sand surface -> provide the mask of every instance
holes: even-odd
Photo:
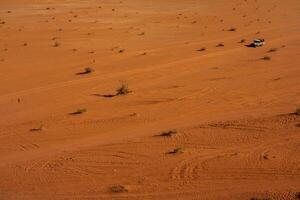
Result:
[[[295,113],[300,104],[300,0],[92,0],[0,0],[0,199],[152,199],[218,199],[227,200],[259,198],[276,199],[300,199],[300,116]],[[265,46],[258,48],[248,48],[244,46],[256,38],[265,38]],[[120,84],[127,84],[131,93],[114,96]],[[83,73],[87,67],[92,68],[92,73]],[[79,110],[87,112],[75,114]]]

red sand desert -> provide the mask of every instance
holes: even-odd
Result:
[[[300,199],[300,112],[296,112],[300,105],[300,0],[85,0],[0,0],[0,9],[0,199],[128,199],[132,200],[165,199],[258,200]],[[257,38],[265,39],[265,45],[258,48],[249,48],[245,46]],[[120,94],[115,93],[123,85]]]

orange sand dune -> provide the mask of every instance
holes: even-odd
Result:
[[[0,6],[0,199],[195,199],[300,199],[300,116],[295,113],[300,104],[300,0],[234,0],[230,1],[218,0],[91,0],[87,1],[73,0],[1,0]],[[258,48],[248,48],[244,46],[256,38],[265,38],[265,46]],[[122,84],[127,85],[130,92],[124,95],[116,95],[116,90]],[[90,68],[91,72],[85,72],[85,68]]]

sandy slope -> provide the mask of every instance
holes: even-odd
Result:
[[[300,104],[300,0],[183,0],[85,0],[0,0],[0,199],[249,199],[253,198],[294,199],[300,190],[300,116],[292,114]],[[104,97],[114,93],[116,88],[125,81],[133,92],[124,96]],[[267,41],[265,47],[254,49],[245,47],[252,39],[261,37]],[[165,131],[176,130],[176,134],[170,137],[156,136]],[[87,112],[80,115],[69,115],[80,108],[86,108]],[[88,66],[95,70],[92,74],[79,75]],[[117,192],[111,189],[121,185],[125,191]],[[183,151],[175,154],[167,153],[177,148]],[[268,55],[272,60],[261,60]],[[222,42],[225,47],[215,47]],[[244,38],[246,43],[238,43]],[[273,52],[267,52],[273,48],[277,49]],[[206,51],[197,51],[203,47]],[[42,126],[42,130],[34,130]]]

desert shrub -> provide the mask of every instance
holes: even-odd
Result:
[[[176,148],[173,150],[169,152],[169,154],[173,154],[184,153],[184,148],[179,147],[177,148]]]
[[[78,75],[82,75],[89,74],[95,71],[94,70],[94,69],[90,67],[86,67],[83,72],[80,72],[76,74]]]
[[[271,60],[271,57],[269,56],[263,56],[265,57],[261,58],[262,60],[269,61]]]
[[[205,51],[207,49],[203,47],[203,48],[198,49],[197,51],[202,52],[200,51]]]
[[[296,115],[299,115],[300,117],[300,108],[297,108],[296,111]]]
[[[275,52],[279,49],[276,48],[272,48],[267,52],[270,53]]]
[[[94,70],[90,67],[86,67],[84,73],[89,74],[87,73],[92,73]]]
[[[36,131],[42,131],[44,126],[43,126],[42,122],[37,128],[33,128],[29,130],[33,132]]]
[[[227,30],[230,31],[232,32],[237,30],[235,29],[237,28],[231,28]]]
[[[170,137],[177,134],[177,131],[173,130],[169,130],[171,131],[165,131],[159,134],[158,136],[166,137]]]
[[[53,47],[59,47],[60,45],[60,43],[59,42],[55,42],[53,45]]]
[[[71,113],[73,115],[82,114],[88,111],[87,110],[86,108],[80,108],[81,109],[77,109],[75,112]]]
[[[115,185],[111,187],[110,190],[111,192],[115,193],[119,193],[128,192],[128,190],[125,186],[121,185]]]
[[[261,198],[254,197],[250,198],[250,200],[271,200],[271,198]]]
[[[131,92],[129,89],[128,84],[124,83],[122,83],[119,87],[118,89],[117,87],[116,94],[117,95],[125,95]]]

